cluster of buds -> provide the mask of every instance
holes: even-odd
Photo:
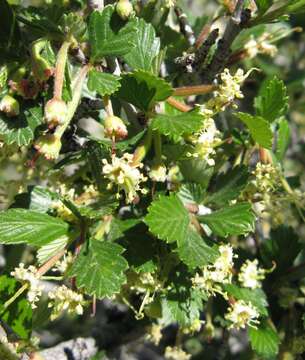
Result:
[[[15,277],[15,278],[23,283],[29,284],[28,285],[28,289],[27,298],[31,305],[33,309],[37,308],[36,304],[39,300],[42,294],[43,286],[41,285],[40,278],[37,268],[33,266],[29,266],[28,268],[25,268],[25,264],[21,263],[20,262],[19,267],[15,268],[13,272],[11,272],[11,275]]]
[[[201,274],[196,273],[194,278],[192,280],[194,286],[202,290],[208,294],[214,296],[218,293],[226,297],[227,297],[223,291],[221,285],[231,283],[233,274],[233,268],[234,264],[233,260],[236,255],[234,255],[232,247],[229,245],[220,245],[219,248],[220,255],[219,256],[212,265],[203,266]]]
[[[226,320],[230,321],[229,329],[243,329],[247,326],[256,328],[256,325],[259,324],[259,313],[257,309],[249,302],[247,303],[243,300],[239,300],[233,302],[225,316]]]
[[[48,293],[48,296],[51,301],[49,304],[49,307],[52,308],[51,320],[58,318],[62,313],[62,312],[66,311],[70,314],[74,314],[81,315],[83,314],[83,306],[86,303],[82,294],[80,294],[70,289],[64,285],[58,287],[54,290]]]
[[[126,126],[122,120],[122,119],[118,117],[113,115],[110,115],[105,118],[104,122],[105,132],[105,136],[109,137],[109,138],[117,140],[121,140],[127,137],[128,136],[128,132]]]
[[[18,116],[20,112],[20,108],[19,103],[15,98],[9,95],[6,95],[1,99],[0,104],[0,111],[4,112],[8,117],[13,117]]]
[[[268,193],[272,192],[278,188],[281,183],[279,169],[274,166],[274,165],[270,163],[266,164],[259,162],[256,166],[255,171],[254,169],[253,174],[255,177],[253,183],[259,193]]]
[[[132,3],[128,0],[119,0],[116,6],[116,10],[117,14],[122,18],[120,19],[127,20],[134,12]]]
[[[254,58],[259,54],[264,54],[273,57],[276,55],[278,50],[276,46],[271,43],[270,40],[272,40],[272,34],[268,33],[269,32],[265,32],[257,39],[252,35],[250,39],[244,46],[245,52],[246,50],[247,55],[250,59]]]
[[[64,255],[63,259],[62,259],[57,262],[52,270],[56,272],[61,272],[59,273],[64,274],[72,263],[74,258],[71,252],[68,252],[68,253]]]
[[[126,198],[127,203],[131,203],[135,200],[138,191],[145,193],[147,192],[139,186],[141,183],[146,181],[147,179],[139,170],[137,167],[142,168],[143,164],[141,163],[136,166],[133,165],[133,155],[126,153],[120,158],[113,155],[110,163],[105,159],[103,159],[103,173],[110,182],[108,185],[108,189],[112,189],[114,185],[117,186],[119,191],[123,190],[125,192]]]

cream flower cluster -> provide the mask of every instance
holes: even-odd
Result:
[[[260,162],[256,165],[255,171],[254,169],[253,174],[255,176],[255,180],[252,182],[260,193],[268,193],[273,191],[281,184],[280,180],[279,171],[273,164],[264,164]]]
[[[67,310],[69,314],[74,314],[83,315],[83,306],[85,303],[83,295],[76,292],[70,289],[64,285],[58,287],[54,290],[49,292],[48,296],[51,301],[48,306],[52,309],[51,320],[53,320],[60,316],[62,312]]]
[[[238,278],[239,282],[241,283],[243,287],[252,288],[250,289],[260,288],[261,286],[261,280],[265,280],[265,276],[266,270],[263,269],[258,267],[258,260],[256,259],[252,261],[248,260],[245,261],[245,262],[242,266],[239,273]]]
[[[220,245],[219,248],[220,256],[216,260],[213,265],[208,265],[203,267],[201,274],[196,273],[194,278],[192,280],[194,286],[204,291],[210,295],[215,296],[217,292],[225,297],[227,296],[223,291],[221,285],[231,283],[232,279],[233,269],[234,264],[233,260],[236,255],[234,255],[232,247],[229,245]]]
[[[165,350],[165,354],[164,355],[166,359],[175,360],[189,360],[191,357],[191,355],[186,353],[182,348],[177,346],[171,347],[172,346],[167,346]]]
[[[146,340],[150,341],[151,342],[155,345],[158,346],[162,338],[162,326],[154,323],[150,326],[146,335]]]
[[[155,164],[151,167],[149,172],[148,175],[152,181],[161,182],[165,182],[167,179],[167,170],[165,165],[161,163],[162,164]]]
[[[40,281],[40,276],[39,276],[37,268],[33,266],[29,266],[28,268],[25,268],[25,266],[22,262],[18,265],[20,266],[15,268],[13,272],[11,272],[11,275],[15,277],[18,280],[29,285],[27,296],[28,301],[30,302],[31,306],[33,309],[38,308],[36,304],[39,300],[42,294],[43,287]]]
[[[233,328],[238,330],[243,329],[247,326],[254,327],[254,329],[258,323],[259,325],[259,319],[258,321],[259,314],[258,310],[249,302],[247,303],[243,300],[238,300],[233,303],[229,308],[227,314],[225,315],[225,319],[231,322],[229,329]]]
[[[138,165],[136,167],[132,165],[133,158],[132,154],[125,153],[120,159],[113,154],[110,164],[106,159],[103,159],[103,173],[110,182],[107,189],[111,189],[115,185],[117,186],[119,191],[122,190],[125,192],[126,198],[127,203],[131,203],[136,197],[138,191],[145,193],[145,189],[141,189],[140,184],[148,179],[142,175],[137,167],[141,168],[143,167],[143,164]]]
[[[244,96],[241,90],[241,85],[244,81],[250,74],[251,70],[245,74],[243,70],[239,68],[233,76],[231,74],[228,68],[226,68],[221,75],[221,83],[218,88],[214,93],[214,97],[210,100],[209,100],[207,104],[207,108],[211,109],[215,113],[222,111],[236,99],[242,99]]]
[[[244,45],[244,49],[246,50],[248,57],[252,59],[253,58],[257,56],[259,54],[265,54],[270,56],[273,57],[277,54],[278,50],[276,46],[271,43],[270,40],[272,40],[272,36],[269,32],[265,32],[257,39],[252,35],[249,41]]]
[[[67,254],[65,254],[62,260],[60,260],[57,262],[52,270],[55,271],[57,271],[63,274],[65,273],[68,268],[72,263],[74,258],[71,252],[67,252]]]

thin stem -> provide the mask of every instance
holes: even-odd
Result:
[[[156,159],[158,163],[161,163],[162,159],[162,143],[161,136],[159,131],[154,131],[153,136],[154,144],[154,148]]]
[[[68,54],[68,50],[70,46],[70,41],[64,41],[58,53],[57,58],[55,72],[54,92],[53,94],[54,98],[59,99],[63,98],[62,97],[62,93],[64,78],[65,71]]]
[[[180,111],[184,112],[188,112],[189,111],[193,108],[180,102],[174,98],[172,97],[170,97],[166,100],[168,104],[169,104]]]
[[[13,296],[4,303],[3,309],[5,310],[20,296],[29,286],[28,282],[27,284],[26,282]]]
[[[190,86],[175,88],[174,91],[173,95],[176,96],[183,96],[200,95],[210,93],[216,89],[217,89],[217,86],[213,85],[196,85],[194,86]]]

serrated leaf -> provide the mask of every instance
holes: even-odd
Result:
[[[76,284],[78,288],[83,288],[87,294],[96,296],[97,298],[110,297],[114,294],[119,292],[121,287],[126,281],[126,277],[124,272],[128,267],[128,263],[121,255],[125,249],[117,244],[105,241],[101,241],[91,240],[89,248],[88,250],[85,245],[69,271],[68,275],[76,278]]]
[[[156,102],[166,100],[173,92],[171,85],[164,80],[148,72],[142,70],[138,70],[133,73],[129,73],[122,76],[121,83],[121,87],[116,94],[119,98],[131,103],[136,106],[140,109],[144,111],[148,111]]]
[[[89,39],[91,47],[91,57],[93,61],[97,61],[106,56],[121,56],[126,54],[135,46],[135,42],[137,30],[135,21],[129,21],[126,25],[115,12],[115,7],[111,5],[107,5],[102,11],[96,11],[92,12],[89,22]]]
[[[252,349],[259,355],[265,358],[268,358],[276,356],[278,354],[279,350],[280,339],[275,329],[270,326],[267,321],[263,321],[257,328],[250,327],[248,332],[251,345]]]
[[[278,118],[282,116],[287,112],[288,106],[288,101],[287,90],[285,86],[284,82],[276,77],[274,77],[266,82],[263,86],[258,97],[256,97],[254,102],[257,114],[259,116],[271,123]]]
[[[68,231],[68,224],[57,218],[52,217],[48,215],[34,211],[22,209],[10,209],[0,213],[0,244],[13,244],[26,243],[33,246],[42,246],[61,236],[66,235]]]
[[[142,19],[138,19],[137,26],[138,31],[136,37],[136,41],[135,46],[128,54],[124,56],[125,61],[134,69],[140,69],[148,71],[151,71],[154,60],[158,54],[160,49],[160,39],[156,37],[155,29],[152,25],[147,23]]]
[[[209,166],[206,161],[201,159],[195,158],[190,158],[186,160],[181,160],[179,163],[179,167],[185,180],[189,182],[194,182],[200,184],[203,188],[207,188],[214,171],[214,167]]]
[[[20,286],[16,279],[7,277],[5,274],[0,277],[0,308],[1,320],[5,322],[5,324],[11,328],[12,331],[22,339],[29,339],[31,335],[32,329],[32,309],[30,303],[26,299],[24,294],[16,299],[7,309],[4,309],[3,304],[8,300],[15,294]]]
[[[14,203],[9,207],[14,208],[23,208],[35,211],[42,213],[46,213],[51,209],[53,204],[55,200],[59,199],[59,195],[47,189],[40,186],[29,186],[27,192],[16,195],[14,199]]]
[[[204,116],[200,114],[199,109],[197,110],[176,115],[157,114],[153,119],[151,124],[152,130],[158,130],[162,134],[169,137],[174,140],[182,135],[188,135],[199,131],[203,124]]]
[[[42,123],[43,118],[42,107],[35,107],[21,112],[19,116],[15,118],[9,118],[2,114],[0,116],[0,138],[7,144],[12,144],[16,143],[18,146],[29,145],[34,138],[34,132],[37,127]]]
[[[177,241],[178,242],[183,242],[186,236],[190,222],[189,214],[183,205],[181,201],[174,193],[169,196],[161,195],[157,200],[153,201],[148,209],[148,213],[144,220],[148,226],[150,231],[156,236],[161,239],[169,243]]]
[[[69,240],[69,236],[63,235],[38,249],[37,254],[37,259],[39,264],[43,264],[44,263],[53,256],[59,252],[63,249],[64,249],[67,244]]]
[[[240,194],[247,184],[247,181],[249,177],[249,172],[245,166],[241,166],[233,169],[224,174],[222,172],[216,179],[216,187],[213,193],[208,193],[204,200],[204,204],[211,204],[219,206],[227,205],[229,201],[236,199]]]
[[[254,230],[254,226],[255,216],[249,203],[241,203],[235,205],[218,210],[206,215],[198,216],[198,219],[203,223],[209,226],[213,233],[217,235],[222,237],[226,237],[232,235],[241,235],[246,234]]]
[[[229,285],[224,285],[224,290],[229,294],[227,295],[231,296],[236,300],[243,300],[248,303],[249,302],[251,302],[254,307],[256,307],[260,314],[264,316],[268,316],[268,310],[267,312],[268,303],[266,297],[266,296],[263,290],[258,288],[256,289],[241,288],[237,286],[232,284],[227,284]]]
[[[284,118],[281,118],[278,124],[279,126],[277,134],[276,151],[276,156],[279,161],[283,161],[285,154],[290,142],[290,134],[291,134],[288,121]]]
[[[162,316],[162,322],[166,325],[174,323],[178,323],[182,326],[188,326],[192,324],[195,320],[200,318],[200,311],[202,311],[202,301],[204,297],[203,292],[193,288],[191,282],[185,278],[185,274],[175,275],[175,277],[173,280],[172,285],[166,295],[161,298]]]
[[[272,149],[273,134],[269,123],[263,118],[259,116],[253,116],[249,114],[243,113],[237,113],[237,117],[247,126],[251,135],[254,141],[263,147],[267,149]]]
[[[121,86],[119,81],[120,77],[117,76],[112,74],[100,72],[96,70],[92,69],[89,73],[88,82],[88,89],[91,91],[95,91],[101,96],[110,95],[116,92],[119,88]]]
[[[193,230],[189,230],[184,240],[178,242],[177,252],[181,260],[191,269],[193,269],[197,267],[201,267],[210,263],[214,262],[219,254],[216,247],[209,246],[201,236],[197,232]]]
[[[199,204],[202,202],[205,197],[206,193],[206,189],[202,186],[200,184],[192,183],[185,183],[187,184],[183,184],[179,190],[178,195],[181,200],[184,204],[188,204],[192,203]]]

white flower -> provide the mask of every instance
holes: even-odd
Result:
[[[71,314],[75,313],[79,315],[83,315],[83,306],[85,303],[83,295],[76,292],[70,289],[64,285],[58,287],[54,290],[48,293],[48,297],[52,300],[51,301],[48,306],[53,308],[51,316],[51,320],[53,320],[60,316],[62,312],[66,310]]]
[[[186,353],[183,349],[177,346],[171,347],[172,346],[167,346],[165,350],[165,354],[164,355],[166,359],[175,360],[189,360],[191,357],[191,355]]]
[[[175,6],[176,2],[176,0],[164,0],[164,3],[165,7],[170,8]]]
[[[36,304],[39,300],[41,296],[43,288],[44,288],[41,284],[39,278],[38,270],[34,266],[30,266],[27,268],[25,268],[23,263],[19,263],[19,267],[15,268],[13,272],[11,272],[11,275],[15,277],[18,280],[25,283],[28,283],[29,285],[27,296],[28,301],[31,303],[31,307],[34,309],[37,307]]]
[[[228,312],[225,316],[225,319],[229,320],[232,324],[229,327],[229,329],[234,328],[238,330],[240,328],[244,329],[247,325],[255,328],[259,321],[257,320],[259,316],[259,312],[250,302],[248,303],[242,300],[238,300],[233,304],[229,307]]]
[[[167,170],[165,165],[161,164],[156,164],[152,166],[148,174],[150,178],[154,181],[159,182],[165,182],[167,178]]]
[[[110,163],[105,159],[102,160],[104,165],[103,168],[103,172],[106,178],[107,178],[111,181],[107,188],[111,189],[114,185],[118,186],[119,191],[122,190],[125,192],[128,203],[131,203],[135,198],[137,194],[137,191],[146,192],[140,188],[140,183],[145,181],[148,179],[142,175],[138,168],[132,165],[133,158],[132,154],[124,153],[123,157],[119,158],[113,155]],[[138,165],[139,168],[143,167],[143,164]]]
[[[247,260],[242,266],[240,270],[240,272],[238,276],[238,280],[241,282],[242,286],[253,289],[261,287],[261,282],[265,277],[265,270],[258,267],[258,260],[256,259],[253,261]]]

